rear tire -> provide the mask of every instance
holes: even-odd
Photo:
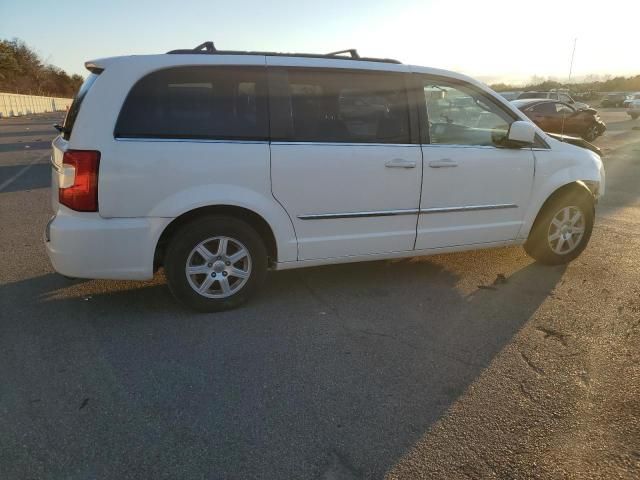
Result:
[[[556,198],[552,198],[538,215],[524,247],[527,254],[540,263],[548,265],[556,265],[568,263],[578,257],[586,247],[592,234],[595,213],[593,199],[589,193],[572,189],[568,191],[560,193]]]
[[[248,224],[243,221],[230,217],[218,215],[212,215],[193,220],[175,233],[168,246],[164,263],[168,286],[173,295],[183,304],[195,310],[203,312],[211,312],[227,310],[240,306],[256,293],[265,278],[267,270],[267,250],[258,233]]]

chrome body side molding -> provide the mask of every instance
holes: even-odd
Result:
[[[299,215],[298,218],[302,220],[338,219],[347,218],[355,218],[378,217],[388,216],[407,215],[414,215],[419,213],[419,209],[404,209],[400,210],[371,211],[357,212],[332,213],[320,214]]]
[[[378,217],[404,215],[427,214],[462,212],[518,208],[517,204],[494,204],[492,205],[476,205],[453,207],[445,207],[422,209],[409,209],[395,210],[373,211],[352,212],[298,215],[298,219],[303,220],[341,219],[348,218],[357,218]]]
[[[503,209],[518,208],[517,204],[496,204],[492,205],[475,205],[455,207],[446,207],[436,208],[420,209],[420,214],[434,214],[439,213],[462,212],[492,210]]]

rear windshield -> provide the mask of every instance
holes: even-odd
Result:
[[[85,97],[98,75],[91,72],[85,80],[74,98],[65,118],[63,125],[63,138],[67,140],[69,139],[78,114],[82,103]]]

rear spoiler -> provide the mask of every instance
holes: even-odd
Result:
[[[103,70],[104,72],[104,67],[100,65],[99,66],[96,62],[90,61],[89,62],[85,62],[85,68],[90,71],[90,72],[96,74],[100,74]]]

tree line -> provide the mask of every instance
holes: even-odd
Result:
[[[38,54],[25,43],[17,38],[12,40],[0,40],[0,92],[61,97],[71,97],[76,93],[83,81],[83,77],[77,74],[69,75],[63,70],[53,65],[47,64],[40,58]]]
[[[65,97],[71,97],[76,93],[83,81],[83,77],[77,74],[69,75],[63,70],[53,65],[47,64],[24,42],[18,39],[11,40],[0,40],[0,92]],[[632,77],[624,77],[620,76],[612,78],[608,76],[601,78],[594,76],[587,77],[584,81],[567,84],[550,78],[546,80],[540,77],[533,77],[526,86],[501,83],[492,84],[491,88],[496,91],[511,91],[515,90],[534,91],[547,91],[552,89],[565,88],[569,87],[575,93],[609,92],[626,91],[640,91],[640,74]]]
[[[501,83],[491,85],[491,88],[496,91],[548,91],[553,89],[568,88],[575,93],[608,92],[627,92],[640,91],[640,75],[629,77],[618,76],[614,77],[606,76],[602,78],[594,76],[588,76],[582,82],[563,83],[553,79],[545,79],[538,77],[533,77],[531,81],[525,86],[520,86]]]

